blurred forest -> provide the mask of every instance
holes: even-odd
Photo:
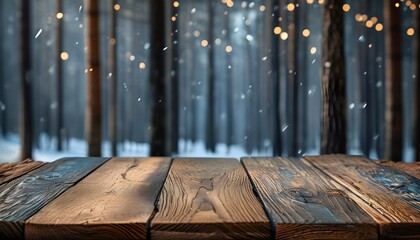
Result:
[[[19,139],[21,158],[31,157],[33,149],[67,151],[80,146],[70,144],[74,140],[79,140],[87,146],[86,155],[122,155],[126,147],[146,148],[149,155],[183,156],[196,149],[202,149],[202,157],[216,153],[227,155],[234,147],[247,155],[301,156],[305,154],[336,153],[361,154],[371,158],[411,161],[418,159],[420,141],[419,104],[419,42],[420,5],[418,1],[402,0],[367,1],[363,0],[242,0],[70,0],[5,0],[0,2],[0,132],[1,144]]]

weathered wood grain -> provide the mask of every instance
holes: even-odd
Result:
[[[155,217],[151,222],[151,233],[152,239],[268,239],[270,231],[269,223],[262,206],[253,192],[251,184],[239,162],[234,159],[175,159],[170,170],[162,191],[158,205],[158,211]]]
[[[169,168],[171,160],[170,158],[112,158],[95,171],[50,203],[27,221],[25,227],[25,236],[29,239],[146,239],[147,230],[146,224],[154,209],[156,200],[161,189]]]
[[[377,163],[381,165],[391,167],[404,172],[413,176],[419,179],[420,179],[420,162],[406,163],[401,162],[385,161],[375,161],[375,163]]]
[[[4,183],[8,182],[25,174],[45,164],[45,163],[38,161],[34,161],[30,159],[21,162],[15,163],[1,163],[0,166],[0,185]]]
[[[27,174],[13,180],[0,186],[0,236],[5,236],[1,239],[18,239],[23,237],[23,225],[22,223],[48,203],[99,166],[106,161],[106,158],[64,158],[51,163],[46,164],[38,168]]]
[[[377,239],[377,227],[375,221],[353,202],[345,192],[338,189],[332,184],[333,180],[318,170],[300,160],[281,158],[242,158],[241,160],[267,210],[274,222],[276,239]]]
[[[324,172],[347,189],[354,193],[353,199],[358,199],[359,205],[379,223],[381,238],[385,239],[389,238],[420,239],[420,180],[412,176],[405,173],[386,166],[382,166],[362,157],[350,157],[343,155],[328,155],[316,157],[304,157],[307,161]]]

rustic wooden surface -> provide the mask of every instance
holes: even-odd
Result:
[[[29,172],[45,164],[45,163],[38,161],[34,161],[30,159],[21,162],[15,163],[1,163],[0,166],[0,185],[4,183],[8,182]]]
[[[5,236],[1,239],[18,239],[23,237],[23,226],[22,222],[26,220],[48,203],[103,163],[107,159],[103,158],[65,158],[42,166],[27,174],[13,180],[0,186],[0,236]]]
[[[166,239],[266,239],[270,238],[289,239],[387,239],[420,239],[420,179],[415,177],[418,172],[417,164],[405,164],[371,161],[363,158],[340,155],[326,155],[298,160],[279,158],[244,158],[241,163],[234,159],[175,159],[172,164],[170,158],[116,158],[109,160],[102,158],[69,158],[31,168],[27,165],[0,165],[5,181],[0,186],[0,239],[38,239]]]
[[[377,239],[377,230],[375,221],[364,212],[356,203],[349,199],[348,195],[344,192],[335,188],[331,179],[318,170],[302,161],[296,159],[276,158],[242,158],[242,162],[267,210],[270,215],[275,222],[275,231],[276,239]]]
[[[113,158],[53,201],[27,221],[25,228],[25,236],[29,239],[46,239],[51,238],[60,239],[146,239],[146,224],[154,209],[156,200],[166,177],[171,162],[171,158]]]
[[[362,157],[352,157],[341,155],[327,155],[329,156],[309,157],[305,157],[311,164],[320,169],[340,184],[354,193],[353,199],[358,198],[366,203],[359,205],[378,222],[380,226],[380,233],[382,239],[391,238],[420,239],[420,180],[412,176],[388,167],[382,166]]]
[[[269,222],[260,203],[254,194],[251,184],[239,162],[234,159],[175,159],[170,170],[162,191],[158,205],[158,211],[151,223],[151,239],[269,239]]]
[[[391,167],[404,172],[413,176],[419,179],[420,179],[420,162],[406,163],[401,162],[385,161],[377,161],[378,164],[386,166]]]

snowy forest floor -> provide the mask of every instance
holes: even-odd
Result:
[[[254,156],[264,156],[271,157],[272,155],[271,151],[265,152],[254,152],[248,155],[243,148],[239,146],[232,146],[229,148],[224,144],[217,144],[216,151],[215,153],[206,151],[204,142],[200,141],[194,143],[190,141],[181,140],[179,144],[180,153],[171,157],[214,157],[233,158],[240,159],[241,157]],[[77,139],[72,139],[65,143],[65,151],[59,151],[55,150],[55,140],[50,140],[44,136],[41,141],[40,147],[35,147],[33,154],[33,159],[39,161],[50,162],[63,157],[86,157],[87,150],[87,146],[85,141]],[[19,158],[19,137],[16,135],[9,135],[6,137],[0,136],[0,163],[5,162],[17,162]],[[147,157],[149,153],[149,145],[130,142],[125,142],[118,145],[118,157]],[[403,153],[403,160],[406,162],[412,162],[414,152],[412,148],[407,148]],[[109,142],[104,142],[102,149],[102,156],[107,157],[111,156],[111,154]],[[353,155],[364,155],[359,151],[354,149],[350,149],[348,154]],[[319,155],[319,151],[312,150],[305,153],[305,155]],[[378,159],[377,155],[372,152],[368,158],[374,159]]]
[[[239,159],[246,156],[271,156],[271,152],[254,152],[251,154],[247,154],[240,146],[233,146],[229,148],[224,144],[218,144],[215,153],[206,151],[204,142],[200,141],[196,143],[181,140],[179,143],[180,154],[173,157],[215,157],[234,158]],[[65,143],[65,151],[59,151],[55,150],[55,140],[49,140],[44,136],[41,141],[40,148],[36,147],[33,153],[33,159],[39,161],[50,162],[63,157],[86,157],[87,149],[86,141],[76,139],[72,139]],[[19,158],[19,139],[17,135],[10,135],[6,137],[0,136],[0,162],[17,162]],[[118,145],[118,157],[147,157],[149,153],[149,145],[129,142],[126,142]],[[111,156],[111,154],[109,142],[104,142],[101,155],[106,157]]]

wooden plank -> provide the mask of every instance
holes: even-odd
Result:
[[[25,236],[29,239],[146,239],[146,224],[154,209],[156,200],[161,189],[169,168],[171,160],[170,158],[113,158],[53,201],[28,220],[25,226]]]
[[[4,183],[6,183],[27,173],[45,164],[45,163],[38,161],[34,161],[30,159],[21,162],[15,163],[1,163],[0,166],[0,185]]]
[[[364,212],[354,201],[350,200],[346,192],[339,190],[331,183],[334,181],[318,170],[302,161],[295,159],[278,158],[242,158],[242,162],[275,225],[275,239],[377,239],[377,227],[375,221]]]
[[[310,157],[305,157],[305,159],[315,166],[320,169],[347,189],[354,193],[353,199],[359,198],[359,205],[379,223],[381,238],[391,238],[420,239],[420,180],[412,176],[385,166],[382,166],[362,157],[350,157],[342,155],[326,155],[328,156]],[[381,217],[378,218],[378,212]]]
[[[18,239],[23,238],[23,222],[52,200],[99,166],[107,159],[105,158],[65,158],[42,166],[29,173],[0,186],[0,236],[5,236],[5,239]]]
[[[268,239],[270,231],[269,223],[262,206],[253,192],[251,184],[239,162],[235,159],[190,159],[183,158],[174,160],[160,196],[160,200],[158,204],[158,211],[151,223],[151,239]]]
[[[413,176],[419,179],[420,179],[420,162],[406,163],[401,162],[385,161],[375,161],[375,163],[377,163],[381,165],[391,167],[404,172]]]

